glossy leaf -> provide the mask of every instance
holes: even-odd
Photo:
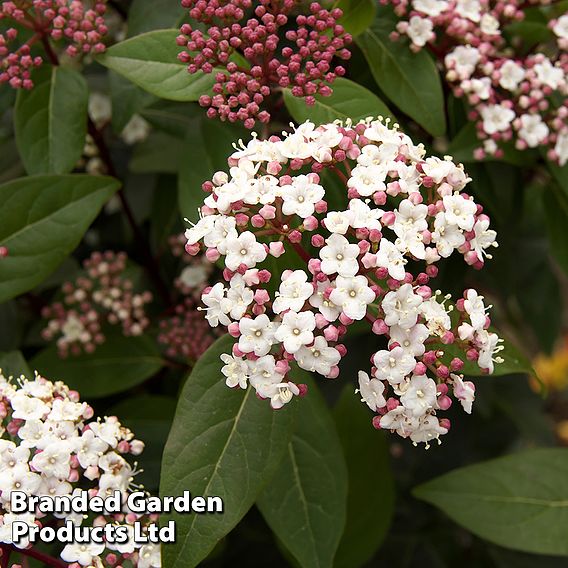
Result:
[[[52,345],[40,352],[30,363],[31,367],[48,377],[64,381],[70,388],[75,389],[86,399],[103,397],[121,392],[143,382],[157,372],[164,364],[154,340],[147,336],[125,337],[113,329],[113,333],[107,333],[106,342],[96,348],[95,353],[72,356],[62,359],[58,356],[56,346]]]
[[[343,15],[338,22],[344,27],[346,31],[354,36],[358,35],[366,30],[370,26],[374,19],[377,9],[377,3],[373,0],[338,0],[334,7],[341,9],[343,11]]]
[[[219,540],[235,526],[252,506],[262,488],[271,478],[287,448],[292,429],[293,408],[285,408],[277,412],[273,411],[267,401],[258,401],[251,387],[247,391],[228,389],[220,371],[223,364],[219,358],[222,353],[230,352],[234,339],[227,335],[217,341],[200,359],[187,379],[180,396],[173,424],[164,452],[160,493],[165,495],[180,495],[189,488],[193,495],[210,496],[221,496],[224,502],[224,514],[174,515],[177,529],[176,543],[163,548],[163,568],[191,568],[198,565],[213,549]]]
[[[184,14],[184,9],[178,0],[154,0],[150,2],[147,0],[133,0],[128,12],[128,36],[131,37],[146,32],[159,29],[173,28],[180,21]]]
[[[393,42],[389,37],[393,27],[392,21],[381,10],[370,28],[356,38],[356,42],[364,54],[376,82],[388,98],[403,112],[412,118],[434,136],[442,136],[446,129],[444,110],[444,100],[440,77],[434,62],[425,49],[414,55],[404,41]]]
[[[481,537],[504,547],[541,554],[568,555],[568,462],[568,449],[537,449],[504,457],[458,469],[419,486],[414,491],[415,496],[438,507],[459,524]]]
[[[20,351],[11,351],[9,352],[0,352],[0,370],[2,375],[7,378],[10,376],[17,377],[23,375],[29,379],[33,379],[33,375],[28,365]]]
[[[567,275],[568,273],[568,239],[566,236],[566,229],[568,225],[568,196],[556,188],[547,188],[543,195],[546,217],[546,225],[548,232],[551,251],[555,259]]]
[[[391,470],[386,433],[375,430],[371,423],[372,414],[366,405],[360,402],[360,395],[354,393],[354,386],[348,385],[344,389],[340,398],[333,411],[348,470],[349,487],[347,501],[347,520],[334,563],[334,568],[355,568],[363,565],[370,560],[383,541],[389,528],[394,510],[395,497],[393,476]]]
[[[20,179],[0,185],[0,245],[8,247],[9,255],[0,262],[0,301],[4,301],[31,289],[54,271],[65,258],[77,245],[85,232],[104,204],[119,187],[119,182],[113,178],[76,175],[58,176],[37,176]]]
[[[80,73],[69,68],[44,66],[34,77],[35,87],[30,90],[21,90],[18,94],[15,108],[14,123],[17,143],[21,158],[28,174],[66,173],[72,170],[81,156],[85,142],[87,122],[88,91],[86,81]]]
[[[294,376],[294,382],[309,384],[309,394],[297,402],[295,430],[283,460],[274,476],[258,499],[257,504],[266,521],[277,537],[303,568],[332,568],[333,561],[345,524],[347,492],[347,471],[340,442],[329,410],[323,398],[307,373],[298,371]]]
[[[355,122],[370,116],[375,117],[380,116],[394,118],[385,104],[373,93],[364,87],[348,79],[338,78],[333,84],[333,94],[327,97],[319,95],[315,96],[316,101],[314,105],[308,106],[303,98],[294,97],[289,89],[284,90],[284,100],[288,110],[296,122],[301,123],[309,119],[316,124],[323,124],[331,122],[337,119],[343,120],[350,119]]]
[[[97,61],[128,79],[143,89],[156,96],[170,100],[183,101],[195,101],[210,90],[214,81],[214,75],[200,72],[191,75],[187,71],[187,66],[177,59],[180,49],[175,42],[179,30],[157,30],[145,33],[126,40],[111,47],[103,54],[97,57]]]

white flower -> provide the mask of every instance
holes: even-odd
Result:
[[[391,242],[384,237],[380,242],[378,251],[376,257],[376,265],[379,267],[386,268],[390,277],[397,280],[402,281],[405,276],[405,266],[407,261],[404,258],[400,250]]]
[[[484,34],[489,35],[500,35],[500,28],[498,19],[489,13],[485,13],[482,17],[480,23],[480,29]]]
[[[22,446],[18,447],[11,441],[0,439],[0,473],[1,473],[14,468],[28,461],[30,452],[28,448]]]
[[[273,355],[266,355],[254,360],[250,360],[246,362],[247,364],[250,383],[261,396],[268,399],[271,395],[266,393],[267,388],[272,389],[273,385],[283,382],[284,375],[277,369],[275,359]]]
[[[88,108],[88,113],[90,118],[98,125],[102,125],[111,119],[112,115],[112,106],[110,97],[98,92],[93,92],[89,95]]]
[[[525,72],[522,66],[512,60],[507,60],[499,69],[500,76],[499,83],[501,87],[510,91],[516,91],[520,82],[524,80],[525,76]]]
[[[213,226],[203,235],[204,245],[209,248],[217,248],[220,254],[226,254],[227,250],[227,242],[239,236],[236,229],[236,221],[234,217],[223,215],[216,215],[207,217],[203,219],[214,218]]]
[[[568,14],[565,14],[557,19],[552,29],[556,36],[562,39],[568,39]]]
[[[549,133],[549,129],[547,125],[539,114],[525,114],[520,117],[521,125],[518,132],[520,138],[526,142],[528,146],[532,148],[536,147],[545,140]]]
[[[467,79],[471,77],[481,57],[478,49],[473,47],[460,45],[445,57],[445,64],[448,69],[454,69],[460,79]]]
[[[44,402],[36,398],[29,397],[22,392],[17,392],[12,398],[10,402],[13,409],[13,418],[28,420],[40,419],[49,413],[50,409]]]
[[[467,199],[458,194],[456,195],[448,195],[443,198],[443,202],[445,210],[445,219],[448,224],[454,224],[464,231],[470,231],[473,227],[475,220],[475,215],[477,211],[477,207],[473,199]]]
[[[401,405],[383,415],[380,420],[380,426],[382,429],[389,430],[396,433],[405,438],[409,435],[411,429],[409,423],[407,415],[406,417],[405,408]]]
[[[37,527],[34,514],[28,513],[23,513],[19,514],[9,513],[5,513],[2,519],[3,523],[0,526],[0,542],[11,544],[13,543],[16,547],[23,549],[28,547],[29,543],[29,536],[20,537],[18,543],[13,542],[12,538],[13,532],[13,525],[15,522],[24,523],[32,528]]]
[[[77,562],[82,566],[93,566],[95,558],[102,554],[105,548],[105,544],[89,543],[72,543],[65,546],[60,555],[63,560],[70,563]]]
[[[273,303],[273,309],[274,313],[278,314],[286,310],[300,311],[304,305],[305,301],[309,299],[313,293],[313,285],[309,283],[307,274],[302,270],[296,270],[285,276],[280,284],[279,291]]]
[[[384,212],[383,210],[376,208],[371,209],[366,202],[359,199],[351,199],[349,205],[349,209],[346,213],[349,219],[349,224],[354,228],[366,228],[369,230],[380,230],[381,226],[380,219]]]
[[[140,548],[138,557],[137,568],[161,568],[161,550],[159,544],[148,543],[144,545]]]
[[[466,413],[471,414],[473,404],[475,397],[475,385],[470,381],[463,381],[462,377],[454,374],[451,374],[454,384],[453,392],[455,397],[459,400]]]
[[[424,343],[429,336],[428,328],[424,325],[419,323],[412,327],[408,328],[404,328],[398,325],[395,325],[390,328],[389,333],[390,337],[389,346],[394,343],[398,343],[402,348],[404,350],[415,357],[419,357],[423,355],[425,351]]]
[[[483,121],[483,130],[489,135],[508,130],[515,117],[515,113],[512,109],[508,108],[502,104],[484,106],[481,110],[481,114]]]
[[[70,461],[71,455],[69,445],[61,443],[52,443],[39,453],[35,455],[31,462],[35,470],[49,476],[56,477],[60,479],[65,479],[69,476],[70,470]]]
[[[16,491],[23,492],[29,495],[36,495],[42,480],[39,474],[29,471],[27,463],[21,463],[16,467],[12,468],[2,472],[0,476],[0,484],[1,498],[5,503],[9,503],[11,499],[11,492]]]
[[[329,347],[325,338],[321,336],[316,336],[313,346],[303,346],[295,353],[295,359],[301,368],[312,372],[316,372],[324,376],[328,375],[333,367],[339,363],[341,356],[339,352],[334,347]]]
[[[402,382],[406,376],[412,372],[416,366],[416,362],[415,358],[401,347],[396,347],[391,350],[383,350],[377,351],[373,357],[373,362],[376,367],[375,377],[380,380],[386,380],[392,385],[396,385]]]
[[[434,439],[439,439],[439,436],[445,434],[449,431],[441,426],[436,416],[431,415],[427,415],[420,419],[418,425],[414,428],[410,434],[410,439],[415,443],[425,443],[427,449],[429,446],[429,442]]]
[[[375,412],[386,405],[386,401],[383,395],[385,388],[384,382],[374,378],[369,378],[368,374],[362,371],[358,371],[358,379],[359,389],[354,392],[360,392],[361,398],[361,402],[365,402],[371,410]]]
[[[75,421],[81,418],[87,406],[86,403],[77,403],[67,400],[55,399],[51,406],[51,410],[47,418],[52,421]]]
[[[225,365],[221,369],[222,374],[226,377],[226,385],[231,388],[238,386],[242,389],[245,389],[247,385],[248,373],[248,369],[247,362],[241,358],[226,354],[221,354],[220,358]]]
[[[326,274],[330,275],[336,273],[344,277],[355,276],[359,268],[357,260],[360,250],[357,244],[350,244],[348,240],[341,235],[333,234],[326,239],[326,245],[320,250],[321,266],[321,271]]]
[[[182,284],[188,288],[192,289],[200,287],[206,283],[208,276],[208,270],[206,265],[202,264],[198,264],[185,267],[180,274],[179,279]]]
[[[434,230],[432,233],[432,241],[436,244],[436,248],[440,256],[447,258],[452,254],[453,250],[459,248],[465,241],[465,236],[457,224],[448,222],[446,214],[447,213],[441,212],[436,215],[434,223]]]
[[[217,215],[210,215],[200,219],[199,221],[190,228],[185,231],[185,237],[187,240],[187,244],[192,245],[198,243],[202,239],[209,233],[214,229],[215,223],[219,216]]]
[[[432,20],[418,16],[414,16],[410,18],[408,27],[406,31],[407,34],[415,45],[422,47],[433,37],[433,24]]]
[[[533,69],[536,73],[538,80],[543,84],[553,89],[557,89],[566,83],[566,80],[562,68],[552,65],[551,61],[547,58],[543,62],[536,64]]]
[[[376,191],[383,191],[387,188],[384,182],[387,171],[383,168],[379,166],[368,166],[358,165],[352,170],[351,175],[347,182],[347,187],[356,189],[359,194],[366,197],[373,195]]]
[[[456,8],[456,12],[461,16],[470,20],[474,22],[479,22],[480,20],[481,6],[479,0],[457,0]]]
[[[413,375],[407,383],[398,387],[404,391],[400,398],[401,402],[411,416],[416,417],[422,416],[435,407],[437,395],[437,387],[435,381],[429,378],[425,375]]]
[[[283,201],[282,210],[285,215],[298,215],[303,218],[311,216],[315,210],[315,204],[324,198],[325,192],[324,188],[320,185],[313,182],[311,177],[306,175],[299,175],[293,178],[292,185],[288,185],[281,188]]]
[[[439,15],[445,11],[448,7],[448,2],[444,0],[412,0],[412,5],[414,9],[421,12],[434,17]]]
[[[253,302],[254,292],[246,286],[243,276],[237,273],[231,279],[229,285],[231,286],[227,292],[226,304],[230,307],[229,315],[235,320],[241,319],[244,315],[249,305]]]
[[[445,332],[451,329],[451,320],[443,304],[437,301],[434,296],[423,302],[420,307],[420,313],[426,321],[426,325],[430,333],[440,336],[443,336]]]
[[[486,330],[483,330],[476,333],[475,337],[475,341],[479,348],[478,364],[480,368],[487,369],[490,374],[494,372],[494,362],[499,363],[503,361],[501,357],[494,357],[494,355],[502,350],[504,346],[498,345],[501,341],[497,335]]]
[[[431,156],[426,159],[422,165],[422,169],[425,175],[431,178],[436,184],[440,184],[450,173],[453,169],[453,163],[449,160],[443,160],[435,156]]]
[[[243,318],[239,323],[239,330],[241,334],[238,345],[241,352],[246,353],[253,353],[258,356],[266,355],[275,341],[274,335],[277,326],[271,322],[266,314],[262,314],[254,318]]]
[[[418,191],[421,175],[420,173],[414,164],[406,164],[401,161],[397,161],[394,165],[399,177],[398,182],[402,193],[406,194]]]
[[[249,191],[243,196],[246,203],[255,205],[260,203],[265,204],[270,204],[274,202],[276,198],[281,195],[278,179],[271,175],[265,175],[253,181]]]
[[[368,284],[368,279],[364,276],[360,275],[358,276],[349,278],[338,276],[335,282],[336,286],[330,294],[330,299],[335,305],[340,306],[345,314],[350,318],[354,320],[360,320],[364,318],[367,310],[367,306],[376,298],[375,294]]]
[[[227,251],[225,259],[225,264],[229,270],[235,271],[242,263],[249,268],[255,267],[257,263],[265,260],[267,256],[266,250],[263,244],[257,242],[255,235],[249,231],[245,231],[237,237],[227,238]]]
[[[329,232],[333,233],[337,233],[343,235],[348,231],[350,224],[350,217],[344,212],[339,212],[333,211],[328,213],[324,219],[325,227]]]
[[[134,114],[121,133],[121,137],[126,144],[131,145],[144,141],[149,135],[151,128],[150,124],[143,118],[139,114]]]
[[[317,283],[317,290],[309,299],[310,305],[317,308],[323,316],[328,322],[334,322],[339,316],[341,312],[341,308],[334,304],[330,299],[325,299],[324,292],[332,286],[331,282],[327,279]]]
[[[270,401],[271,407],[275,410],[282,408],[286,404],[291,401],[294,395],[299,395],[300,391],[297,385],[291,382],[285,382],[274,385],[274,389],[272,394],[270,397]]]
[[[410,200],[405,199],[400,202],[398,208],[394,211],[395,217],[395,222],[392,227],[397,236],[402,237],[409,231],[413,232],[424,231],[429,227],[426,219],[428,212],[428,207],[423,204],[414,205]]]
[[[554,150],[558,157],[559,165],[564,166],[568,161],[568,131],[559,134],[556,142]]]
[[[384,322],[389,326],[398,325],[404,328],[411,328],[417,323],[420,307],[423,301],[422,297],[413,292],[412,285],[407,283],[401,286],[398,290],[387,293],[383,300],[382,305],[385,315]]]
[[[79,439],[76,446],[76,454],[80,465],[85,469],[90,466],[97,465],[100,457],[108,448],[109,446],[104,440],[95,435],[95,433],[91,430],[85,430]]]
[[[296,353],[301,347],[312,343],[314,339],[313,331],[316,324],[313,312],[308,311],[297,313],[293,311],[289,311],[284,314],[281,323],[274,335],[275,339],[283,343],[285,350],[289,353]]]
[[[483,296],[479,296],[475,289],[468,289],[465,295],[464,308],[470,319],[472,326],[476,331],[480,331],[484,329],[486,322],[486,308],[483,301]]]
[[[225,295],[226,290],[221,282],[219,282],[212,287],[209,292],[202,294],[202,302],[208,307],[204,309],[206,313],[205,317],[212,327],[217,327],[219,324],[227,326],[232,322],[227,316],[227,315],[231,307]]]

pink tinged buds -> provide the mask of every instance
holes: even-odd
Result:
[[[259,211],[259,215],[261,215],[264,219],[269,220],[274,219],[276,216],[276,209],[273,205],[265,204]]]
[[[376,416],[374,416],[372,420],[372,425],[375,429],[379,430],[381,429],[380,422],[382,417],[378,415]]]
[[[253,216],[251,219],[251,223],[255,228],[259,228],[263,227],[266,223],[265,219],[260,215],[258,214]]]
[[[3,246],[0,246],[0,258],[4,258],[8,256],[9,252],[7,247]]]
[[[220,255],[219,251],[215,248],[210,248],[206,251],[205,255],[208,260],[213,263],[217,261],[220,257]]]
[[[270,297],[267,290],[261,289],[257,289],[254,295],[254,301],[258,304],[262,305],[270,301]]]
[[[227,328],[228,332],[231,336],[236,338],[240,336],[240,333],[239,326],[238,322],[232,322]]]
[[[297,230],[293,230],[288,234],[288,238],[291,243],[293,243],[297,244],[301,242],[302,238],[302,234],[301,232]]]
[[[275,242],[271,242],[269,245],[270,254],[276,258],[279,258],[283,253],[284,255],[285,249],[283,244],[281,241],[277,241]]]
[[[414,373],[417,375],[425,375],[427,371],[427,367],[422,362],[418,362],[415,367],[414,369]]]
[[[442,343],[447,345],[449,344],[453,344],[455,340],[455,338],[454,334],[450,331],[447,331],[442,335],[441,340]]]
[[[462,370],[464,366],[464,362],[460,359],[456,357],[457,358],[453,358],[450,364],[450,370],[453,371],[460,371]]]
[[[334,342],[338,341],[339,337],[339,331],[335,326],[331,325],[328,325],[324,330],[324,336],[328,342]]]
[[[383,335],[388,333],[389,329],[388,327],[382,319],[378,319],[373,322],[372,329],[373,333],[377,335]]]
[[[449,369],[444,365],[440,365],[436,370],[436,375],[441,378],[445,379],[449,377]]]
[[[337,365],[332,367],[331,368],[330,372],[325,376],[330,379],[334,379],[338,377],[340,372],[339,368]]]
[[[312,216],[310,216],[305,219],[304,220],[303,225],[305,229],[309,231],[313,231],[318,228],[319,223],[316,217]]]
[[[452,399],[445,395],[443,395],[438,397],[437,402],[439,408],[444,411],[449,409],[452,404]]]

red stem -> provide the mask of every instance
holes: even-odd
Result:
[[[1,546],[4,553],[9,552],[17,552],[25,556],[38,560],[47,566],[51,566],[55,568],[68,568],[68,564],[58,559],[36,550],[32,548],[26,549],[19,549],[11,545],[2,544]]]

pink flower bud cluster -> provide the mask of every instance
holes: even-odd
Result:
[[[316,93],[326,97],[332,93],[331,85],[337,77],[346,73],[343,67],[334,63],[335,58],[346,60],[350,57],[349,45],[353,39],[337,21],[343,13],[340,9],[326,10],[317,2],[310,3],[309,14],[299,14],[291,26],[289,15],[298,5],[297,0],[283,0],[276,2],[260,0],[252,13],[253,2],[249,0],[182,0],[182,6],[189,9],[190,18],[202,26],[183,24],[177,42],[187,50],[179,54],[180,61],[188,64],[188,71],[193,74],[199,71],[216,74],[213,96],[203,95],[198,102],[206,108],[208,117],[234,122],[240,121],[248,128],[253,128],[257,120],[266,124],[270,119],[270,114],[264,107],[266,100],[278,90],[289,89],[294,96],[304,98],[309,105],[314,104]],[[207,28],[206,32],[201,31],[204,24]]]
[[[493,0],[486,2],[467,0],[381,0],[381,4],[390,4],[401,19],[391,35],[393,41],[405,34],[410,40],[412,50],[417,51],[425,47],[433,53],[445,70],[445,77],[455,96],[466,98],[470,108],[469,118],[476,123],[478,138],[483,142],[475,152],[475,158],[482,159],[488,155],[503,156],[503,143],[511,141],[518,150],[540,147],[547,149],[549,158],[563,165],[568,161],[568,56],[566,49],[568,38],[568,15],[548,22],[557,39],[558,47],[547,49],[542,53],[520,54],[517,41],[507,41],[504,32],[506,25],[523,20],[526,3],[519,0]],[[530,4],[549,4],[549,0],[533,0]]]
[[[127,257],[125,253],[116,253],[108,251],[103,253],[95,252],[83,263],[84,273],[73,282],[67,282],[62,287],[63,299],[43,309],[42,315],[49,320],[42,334],[43,338],[49,341],[56,339],[60,356],[77,355],[82,352],[92,353],[96,347],[105,341],[104,325],[120,326],[123,334],[127,336],[140,336],[148,326],[149,321],[144,308],[152,299],[152,295],[148,290],[138,294],[134,290],[134,284],[125,272],[127,268]]]
[[[31,526],[59,525],[70,519],[77,524],[101,526],[107,523],[126,524],[130,530],[135,521],[144,523],[155,521],[155,516],[142,517],[125,509],[123,513],[101,516],[86,522],[80,513],[43,513],[38,509],[31,513],[16,513],[9,511],[12,491],[23,491],[29,496],[59,496],[76,494],[81,490],[88,490],[89,497],[100,496],[104,498],[118,491],[126,497],[135,486],[133,482],[137,464],[131,465],[125,456],[136,456],[142,453],[145,443],[135,439],[133,433],[121,424],[116,416],[93,419],[93,409],[79,399],[79,394],[60,382],[52,382],[37,375],[33,380],[6,378],[0,371],[0,454],[0,542],[13,544],[24,552],[31,544],[25,541],[13,542],[12,529],[14,523],[23,522]],[[61,558],[73,567],[91,565],[119,565],[126,559],[139,568],[159,567],[159,549],[152,562],[147,561],[149,550],[130,539],[126,544],[92,543],[84,545],[77,543],[67,544],[61,552]],[[109,555],[114,562],[103,564],[103,560],[109,561]]]
[[[104,18],[106,7],[106,0],[31,0],[26,2],[18,1],[4,1],[0,7],[0,21],[5,20],[9,28],[0,35],[0,83],[8,83],[14,88],[32,89],[33,85],[31,74],[32,69],[40,65],[43,60],[41,56],[32,56],[31,51],[33,45],[43,41],[47,43],[47,47],[51,50],[50,41],[64,41],[67,46],[65,51],[67,55],[74,57],[92,52],[99,53],[105,50],[102,40],[107,31]],[[25,42],[18,46],[14,45],[20,35],[26,35]],[[26,28],[30,32],[26,34],[15,28]]]
[[[371,356],[371,377],[362,370],[358,381],[362,398],[376,414],[373,424],[425,444],[447,432],[450,422],[438,414],[450,406],[452,393],[469,413],[474,389],[459,373],[466,361],[475,362],[483,372],[492,373],[500,349],[498,336],[487,330],[490,322],[481,296],[469,289],[455,307],[429,284],[439,271],[435,263],[457,251],[473,268],[481,268],[496,237],[483,210],[463,189],[471,179],[449,158],[425,157],[425,148],[380,120],[366,120],[356,125],[336,123],[316,127],[309,121],[278,137],[241,144],[228,160],[229,172],[218,172],[202,186],[206,195],[198,224],[186,231],[186,250],[191,256],[203,251],[210,262],[224,263],[223,281],[203,290],[202,299],[210,326],[226,326],[235,340],[231,354],[223,354],[223,371],[228,387],[252,388],[275,409],[306,393],[306,386],[292,382],[289,373],[292,364],[332,379],[339,375],[339,363],[347,351],[343,341],[352,323],[365,320],[384,346]],[[283,271],[273,272],[274,258],[282,257]]]

